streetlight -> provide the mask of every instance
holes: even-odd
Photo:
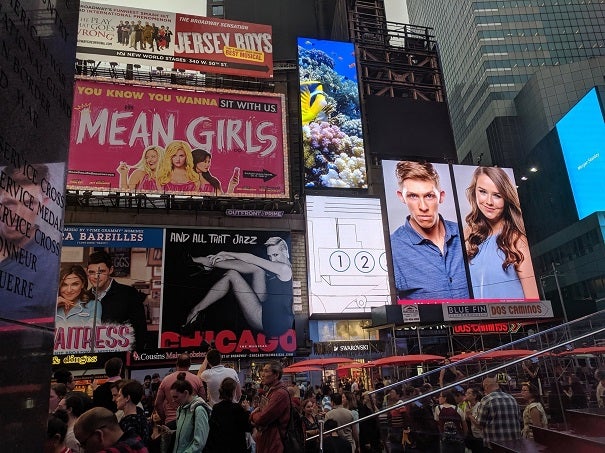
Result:
[[[557,290],[560,301],[567,333],[570,340],[571,338],[568,323],[569,322],[562,293],[558,277],[558,272],[556,268],[556,264],[553,260],[551,263],[552,270],[552,274],[548,274],[540,276],[540,280],[541,284],[543,298],[546,299],[544,292],[544,279],[550,277],[554,277]]]

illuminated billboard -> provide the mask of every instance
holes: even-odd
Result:
[[[305,186],[310,189],[331,188],[367,188],[366,163],[356,68],[355,50],[353,43],[320,40],[307,38],[298,38],[298,56],[303,147],[304,154]]]
[[[163,229],[110,226],[65,226],[64,230],[56,314],[54,354],[100,353],[105,352],[130,351],[136,346],[138,351],[158,346],[147,341],[147,331],[157,330],[159,323],[162,277]]]
[[[292,355],[296,348],[296,338],[294,326],[290,232],[175,228],[166,228],[165,233],[165,243],[163,297],[160,337],[160,348],[201,348],[212,345],[224,355],[234,358],[246,356],[250,354],[272,356]]]
[[[167,69],[179,69],[264,78],[273,77],[272,26],[176,13],[118,6],[81,2],[78,34],[77,59],[157,66]]]
[[[557,131],[579,218],[581,219],[597,211],[605,211],[605,202],[602,195],[605,191],[605,140],[605,122],[597,90],[593,87],[556,125]]]
[[[231,91],[190,91],[132,85],[124,85],[78,80],[75,89],[67,183],[69,189],[203,196],[282,198],[288,197],[289,189],[283,95],[255,94]]]
[[[308,258],[309,272],[308,286],[309,290],[309,314],[370,312],[372,307],[389,304],[391,300],[388,281],[388,272],[384,240],[380,199],[361,198],[306,196]]]
[[[539,297],[512,170],[493,167],[481,167],[399,161],[382,161],[388,215],[394,278],[399,303],[462,303],[479,299],[483,302],[520,301],[538,300]]]

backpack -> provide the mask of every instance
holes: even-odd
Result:
[[[193,423],[195,427],[195,412],[197,407],[201,406],[206,411],[208,422],[208,427],[210,430],[210,421],[212,412],[212,408],[210,407],[208,403],[201,398],[200,397],[197,401],[193,402],[189,410],[191,410],[193,414]],[[211,451],[209,446],[205,445],[201,453],[205,453]]]
[[[463,441],[462,418],[455,407],[446,407],[440,406],[440,409],[438,419],[439,429],[440,427],[442,441],[449,443],[459,443]]]
[[[305,442],[302,419],[298,411],[292,403],[289,392],[287,392],[290,405],[290,416],[285,435],[283,440],[284,452],[289,453],[303,453],[304,451]]]

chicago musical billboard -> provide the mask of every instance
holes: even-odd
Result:
[[[165,247],[163,293],[160,338],[160,348],[203,348],[213,346],[228,357],[292,355],[296,348],[296,336],[294,330],[292,271],[290,256],[290,233],[281,231],[265,231],[171,228],[166,228],[165,233]]]

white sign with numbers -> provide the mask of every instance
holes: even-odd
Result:
[[[384,231],[379,199],[363,198],[307,196],[306,201],[308,243],[309,282],[309,302],[310,314],[343,313],[355,313],[370,312],[371,308],[392,303],[390,297],[384,238]]]

